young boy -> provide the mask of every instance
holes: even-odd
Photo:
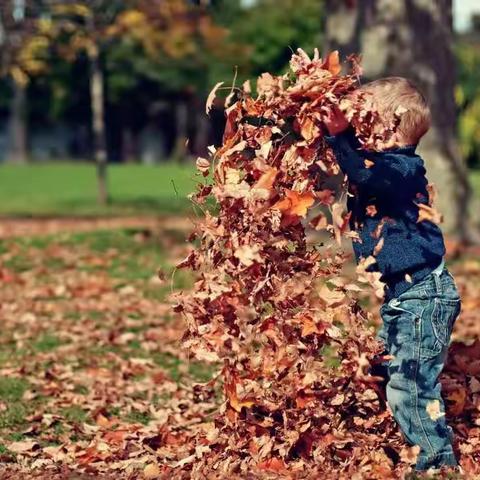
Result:
[[[382,119],[392,121],[400,106],[403,113],[392,143],[380,152],[362,150],[352,128],[339,109],[324,120],[329,134],[326,138],[348,180],[350,194],[347,205],[351,214],[349,227],[359,233],[360,241],[352,243],[357,261],[373,255],[377,262],[369,269],[380,271],[385,285],[385,299],[380,311],[383,324],[377,336],[385,346],[385,353],[393,358],[379,367],[386,369],[386,390],[387,402],[407,442],[421,447],[414,469],[423,470],[458,465],[452,446],[453,434],[445,419],[445,412],[438,378],[444,366],[453,325],[460,311],[461,302],[452,276],[444,265],[445,248],[442,234],[438,226],[428,220],[419,221],[419,204],[428,204],[429,197],[423,159],[415,153],[416,145],[430,127],[430,110],[424,97],[407,78],[389,77],[363,85],[360,90],[372,96],[372,100]],[[383,247],[374,253],[375,247],[383,237]]]

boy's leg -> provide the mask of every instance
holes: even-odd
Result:
[[[383,378],[383,380],[375,382],[372,386],[378,395],[382,410],[386,409],[386,387],[388,380],[388,361],[379,358],[389,354],[388,350],[385,326],[382,321],[382,324],[376,334],[376,339],[382,343],[383,343],[384,347],[383,351],[374,360],[374,361],[370,367],[368,373],[373,376]],[[380,312],[382,315],[383,306]]]
[[[389,353],[394,357],[388,364],[389,380],[387,386],[387,401],[398,424],[406,440],[411,444],[420,446],[420,451],[415,468],[421,470],[444,465],[458,465],[452,446],[452,432],[445,422],[445,411],[438,377],[442,370],[447,352],[451,330],[459,309],[452,301],[445,301],[439,298],[411,298],[405,301],[393,300],[382,311]]]

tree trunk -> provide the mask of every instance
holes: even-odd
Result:
[[[122,152],[121,159],[126,163],[136,163],[139,157],[138,152],[138,135],[131,129],[127,127],[123,127],[122,132]]]
[[[90,89],[93,139],[94,157],[96,165],[98,192],[98,200],[99,204],[104,205],[108,203],[107,172],[107,153],[106,148],[105,125],[104,107],[105,103],[104,94],[104,77],[99,56],[97,51],[90,53],[90,60],[91,64],[90,73]]]
[[[26,108],[26,86],[14,81],[13,84],[13,95],[11,103],[11,108],[9,124],[9,131],[10,145],[7,157],[8,162],[16,164],[23,164],[27,163],[28,156],[27,151],[27,131]]]
[[[326,37],[328,50],[337,49],[343,54],[362,53],[365,80],[371,80],[379,77],[395,75],[411,78],[427,96],[432,110],[432,127],[420,144],[418,151],[426,161],[429,181],[435,184],[439,194],[436,207],[444,216],[443,230],[462,241],[470,241],[473,237],[469,213],[471,191],[466,164],[460,155],[456,137],[456,107],[454,98],[455,76],[455,61],[452,49],[452,0],[374,0],[350,1],[327,0]]]
[[[194,154],[197,156],[207,156],[207,151],[210,129],[210,121],[208,117],[205,112],[204,102],[200,99],[196,98],[194,102],[195,106],[195,129],[193,147],[192,149]]]
[[[188,107],[187,102],[184,98],[180,98],[175,103],[175,121],[176,125],[175,142],[173,153],[173,160],[180,162],[184,162],[187,157],[188,122]]]

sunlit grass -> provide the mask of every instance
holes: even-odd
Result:
[[[22,166],[4,164],[0,166],[0,214],[26,216],[65,216],[137,214],[172,214],[187,211],[191,206],[186,194],[192,192],[198,179],[195,175],[194,165],[189,164],[164,163],[154,166],[132,165],[110,165],[108,171],[108,185],[111,201],[108,206],[98,206],[95,171],[94,164],[80,163],[47,163]]]

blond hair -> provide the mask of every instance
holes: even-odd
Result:
[[[427,101],[425,97],[415,85],[409,80],[405,78],[392,76],[370,82],[360,87],[360,91],[372,94],[372,101],[382,117],[387,122],[394,121],[396,116],[399,116],[399,123],[397,127],[397,136],[399,141],[406,144],[417,144],[423,135],[429,130],[431,123],[431,112]]]

